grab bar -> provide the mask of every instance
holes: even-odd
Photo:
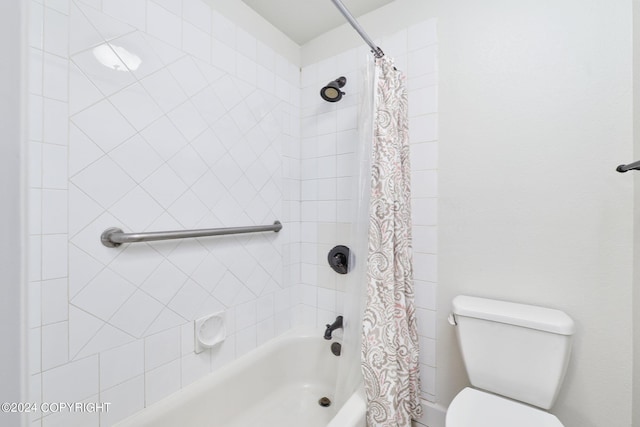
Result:
[[[615,170],[621,173],[624,173],[630,170],[640,170],[640,161],[638,161],[625,165],[619,165]]]
[[[271,225],[236,227],[187,230],[134,233],[124,233],[122,229],[114,227],[106,229],[101,235],[100,239],[103,245],[107,247],[117,247],[124,243],[177,239],[216,236],[249,233],[264,232],[268,231],[279,232],[283,227],[280,221],[276,221]]]

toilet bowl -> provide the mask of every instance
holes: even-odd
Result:
[[[446,414],[446,427],[564,427],[557,417],[543,410],[486,392],[467,387],[462,390],[451,403]]]
[[[546,411],[552,407],[557,397],[568,365],[574,328],[573,320],[562,311],[541,307],[468,296],[459,296],[453,299],[453,310],[449,320],[455,327],[463,360],[472,387],[465,388],[455,397],[448,408],[445,423],[446,427],[564,427],[558,418]]]

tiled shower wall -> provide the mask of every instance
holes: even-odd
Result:
[[[52,402],[112,402],[109,413],[32,415],[33,425],[90,427],[110,424],[168,395],[290,327],[292,279],[298,277],[299,265],[287,254],[298,253],[299,167],[296,148],[299,137],[299,69],[199,0],[148,1],[144,0],[30,1],[29,80],[29,346],[30,400]],[[281,233],[124,245],[117,249],[101,246],[99,236],[106,227],[119,227],[128,232],[269,224],[278,219],[285,223]],[[221,348],[194,354],[192,319],[225,310],[228,336]]]
[[[365,63],[371,56],[367,47],[349,51],[303,68],[301,76],[301,283],[294,291],[294,318],[296,322],[323,325],[342,313],[345,287],[351,286],[350,277],[337,274],[327,266],[327,252],[334,246],[340,244],[350,245],[350,225],[356,217],[356,201],[363,195],[355,194],[359,163],[356,146],[359,142],[358,130],[359,110]],[[435,335],[437,218],[437,45],[435,20],[429,20],[382,39],[378,43],[389,57],[395,58],[396,67],[406,73],[409,101],[409,124],[411,148],[414,271],[418,320],[418,330],[420,337],[422,398],[435,403],[436,339]],[[323,101],[319,95],[320,88],[342,75],[348,79],[343,90],[346,94],[341,101],[333,104]]]

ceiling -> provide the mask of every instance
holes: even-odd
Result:
[[[318,36],[345,23],[345,19],[330,0],[241,0],[299,45],[303,45]],[[343,3],[356,18],[389,3],[394,0],[344,0]]]

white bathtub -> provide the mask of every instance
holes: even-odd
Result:
[[[333,401],[335,393],[336,375],[340,358],[333,355],[330,350],[331,341],[322,339],[323,331],[298,329],[290,331],[268,342],[213,373],[118,423],[116,427],[247,427],[251,426],[306,427],[364,427],[366,406],[362,390],[354,393],[340,409],[335,403],[325,409],[317,403],[321,397],[328,397]]]

